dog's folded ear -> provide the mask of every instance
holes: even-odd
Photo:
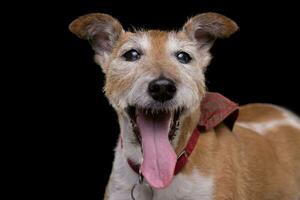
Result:
[[[238,30],[238,25],[232,20],[228,18],[227,17],[217,13],[209,12],[210,13],[205,13],[197,15],[188,20],[183,27],[183,31],[187,34],[190,39],[195,40],[197,41],[201,48],[204,47],[210,48],[215,40],[218,38],[226,38],[228,37]]]
[[[120,36],[124,31],[122,26],[118,20],[109,15],[100,13],[92,13],[80,17],[73,21],[69,26],[69,30],[81,39],[85,39],[89,41],[92,47],[96,53],[97,60],[102,67],[105,67],[106,62],[108,57],[111,53],[114,46],[116,42]]]

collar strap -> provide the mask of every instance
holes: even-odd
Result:
[[[178,174],[188,161],[188,157],[190,156],[194,149],[197,143],[200,133],[197,127],[193,132],[185,148],[178,156],[177,161],[174,172],[174,175]]]
[[[188,161],[188,157],[190,156],[194,149],[197,143],[200,133],[197,127],[193,132],[186,146],[180,154],[178,155],[177,160],[176,167],[175,165],[174,175],[177,175],[185,165]],[[133,160],[127,159],[127,161],[132,170],[138,174],[139,174],[140,164],[137,164],[132,161]]]

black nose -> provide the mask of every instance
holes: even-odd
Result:
[[[166,78],[160,78],[150,82],[148,87],[148,91],[150,95],[153,99],[158,101],[163,102],[167,101],[173,98],[175,94],[177,89],[176,88],[174,81],[171,80]]]

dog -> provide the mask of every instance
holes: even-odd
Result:
[[[220,14],[214,13],[203,13],[190,18],[179,31],[143,30],[125,31],[118,20],[109,15],[100,13],[93,13],[79,17],[69,25],[70,31],[80,38],[89,41],[95,53],[95,62],[101,66],[106,79],[104,88],[105,94],[117,113],[121,131],[115,154],[112,172],[104,196],[104,200],[128,200],[132,199],[145,200],[269,200],[300,200],[300,120],[296,115],[284,108],[269,104],[251,104],[239,106],[220,94],[207,92],[204,73],[211,60],[210,49],[217,38],[228,38],[239,29],[234,21]]]

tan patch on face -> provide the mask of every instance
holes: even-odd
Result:
[[[106,74],[106,79],[105,90],[107,95],[110,96],[114,96],[115,93],[119,93],[121,89],[122,92],[123,91],[128,90],[131,86],[135,79],[135,72],[134,74],[131,70],[124,72],[116,70],[118,69],[112,70],[108,69],[109,73]],[[120,48],[130,40],[130,38],[134,36],[136,34],[129,32],[125,32],[127,33],[122,34],[118,41],[117,42],[115,48],[114,48],[111,56],[112,60],[113,60],[119,57],[119,52]],[[108,68],[111,63],[112,62],[108,63]],[[127,73],[130,72],[132,73]]]
[[[171,62],[171,57],[170,52],[167,51],[166,46],[169,34],[168,32],[159,31],[151,30],[153,31],[130,33],[126,33],[121,36],[116,45],[113,51],[111,61],[108,65],[108,72],[106,75],[106,80],[105,90],[110,100],[114,99],[118,100],[120,93],[132,89],[139,79],[148,77],[159,78],[161,75],[171,79],[179,84],[180,82],[180,71],[178,70],[178,66]],[[131,47],[141,52],[141,59],[135,62],[127,62],[119,58],[123,53],[131,49]],[[141,92],[145,93],[145,87]]]
[[[168,33],[163,31],[159,31],[154,30],[150,31],[149,32],[150,39],[151,45],[151,49],[149,53],[150,56],[161,59],[160,57],[165,54],[166,48],[166,42],[168,37]]]
[[[125,32],[125,33],[121,35],[119,39],[116,43],[115,47],[112,52],[112,58],[116,58],[118,55],[118,51],[130,38],[131,37],[135,34],[131,32]]]
[[[170,59],[172,55],[171,54],[166,47],[169,36],[170,33],[168,32],[152,30],[153,31],[149,31],[149,33],[151,44],[151,48],[149,52],[149,57],[151,57],[152,68],[154,69],[155,73],[155,75],[157,78],[162,75],[175,81],[176,82],[180,82],[180,72],[176,66],[170,61]]]

